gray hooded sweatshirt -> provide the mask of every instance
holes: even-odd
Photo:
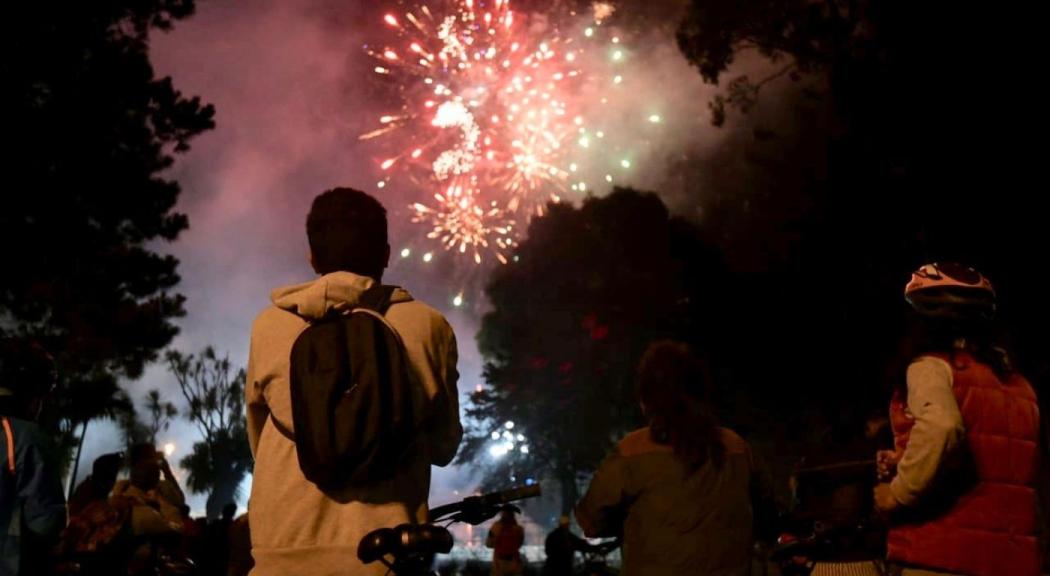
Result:
[[[443,413],[439,413],[394,478],[374,485],[323,492],[303,476],[298,463],[295,444],[277,430],[271,419],[294,434],[289,391],[289,360],[292,344],[311,321],[353,306],[374,280],[346,272],[335,272],[311,282],[273,290],[271,306],[259,314],[253,325],[246,386],[248,433],[255,464],[248,512],[254,561],[253,576],[385,574],[388,569],[377,563],[364,567],[357,559],[357,544],[370,530],[426,520],[431,465],[445,466],[453,459],[462,435],[458,409],[456,340],[450,325],[440,313],[400,289],[395,292],[385,318],[402,338],[413,374],[432,402],[443,388],[448,398]]]

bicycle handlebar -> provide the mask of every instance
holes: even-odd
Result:
[[[500,507],[515,501],[541,496],[541,488],[539,484],[533,484],[478,496],[472,496],[455,503],[448,504],[431,509],[430,514],[431,523],[456,515],[452,521],[461,521],[476,525],[494,516]]]
[[[393,528],[382,528],[369,533],[358,543],[358,558],[365,564],[380,561],[392,568],[398,574],[406,564],[413,565],[432,555],[449,553],[453,545],[453,538],[446,528],[430,524],[403,524]],[[540,486],[536,484],[488,494],[468,497],[459,502],[444,505],[431,510],[431,523],[445,518],[453,522],[465,522],[476,525],[495,516],[503,506],[515,501],[539,496],[541,492]],[[387,555],[394,556],[394,563],[390,564],[385,559]]]
[[[371,532],[362,539],[358,546],[358,557],[365,565],[379,560],[388,554],[397,557],[415,555],[429,556],[435,554],[447,554],[453,546],[452,536],[445,528],[424,524],[403,524],[393,528],[382,528]]]

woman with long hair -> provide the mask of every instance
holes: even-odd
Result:
[[[889,519],[888,558],[904,574],[943,574],[1036,576],[1040,573],[1039,547],[1036,535],[1036,492],[1039,432],[1039,412],[1034,390],[1015,369],[995,325],[996,293],[990,282],[974,269],[954,264],[929,264],[915,271],[904,293],[913,310],[912,328],[904,341],[902,368],[898,368],[890,410],[895,449],[878,453],[880,482],[875,489],[875,506]]]
[[[576,512],[578,522],[588,537],[622,537],[624,576],[648,574],[672,575],[748,575],[753,522],[752,495],[759,492],[770,502],[768,484],[757,479],[749,446],[739,435],[718,425],[707,399],[710,378],[705,365],[683,344],[665,340],[652,344],[642,357],[637,374],[637,395],[648,425],[625,436],[599,468]]]

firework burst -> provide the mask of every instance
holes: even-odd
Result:
[[[386,14],[382,21],[397,39],[388,45],[368,47],[377,78],[392,87],[400,100],[362,140],[382,137],[393,144],[395,152],[380,160],[381,188],[398,178],[421,190],[439,190],[411,206],[413,221],[431,227],[427,237],[439,242],[448,251],[469,255],[478,264],[489,254],[503,264],[529,218],[542,212],[547,202],[559,202],[567,191],[587,192],[589,188],[578,172],[586,162],[581,156],[598,147],[605,134],[589,127],[596,109],[608,101],[595,93],[623,82],[621,75],[584,67],[586,49],[603,50],[594,28],[602,21],[597,12],[590,25],[563,36],[546,15],[539,24],[513,11],[508,0],[444,0],[429,5],[419,4],[399,14]],[[621,46],[607,60],[612,67],[624,56]]]
[[[476,189],[453,185],[445,192],[434,196],[434,207],[419,203],[413,205],[413,222],[426,224],[431,227],[428,238],[438,240],[447,250],[455,250],[462,254],[471,253],[475,263],[482,263],[482,251],[490,248],[501,263],[507,264],[505,252],[514,246],[514,220],[506,218],[497,201],[492,200],[485,206]]]

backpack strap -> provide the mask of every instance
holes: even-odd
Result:
[[[269,414],[269,419],[274,428],[278,433],[294,443],[295,441],[295,435],[283,425],[279,423],[271,411]]]
[[[392,297],[394,292],[399,287],[391,285],[384,285],[376,283],[362,294],[358,303],[357,307],[371,310],[383,316],[390,306]]]
[[[7,458],[7,471],[14,476],[15,472],[15,444],[13,432],[8,418],[6,416],[2,418],[2,425],[4,430],[4,434],[6,438]]]

